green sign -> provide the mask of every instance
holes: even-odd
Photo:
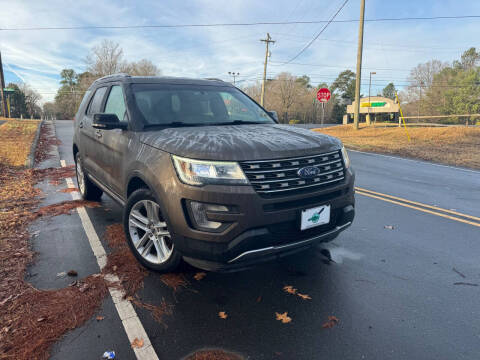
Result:
[[[14,93],[15,91],[15,89],[11,88],[5,88],[3,89],[5,93]]]

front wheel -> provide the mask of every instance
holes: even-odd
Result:
[[[161,213],[159,204],[151,192],[147,189],[138,189],[128,199],[124,212],[124,228],[127,238],[128,243],[133,253],[139,262],[146,267],[152,270],[164,272],[170,272],[176,269],[180,263],[181,257],[174,246],[167,223]]]

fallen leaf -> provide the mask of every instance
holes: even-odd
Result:
[[[77,271],[73,270],[69,270],[67,273],[68,276],[73,277],[79,276],[78,275]]]
[[[276,320],[278,320],[285,324],[291,322],[292,319],[288,316],[288,312],[286,312],[281,314],[276,312]]]
[[[298,293],[296,294],[304,300],[310,300],[312,299],[309,295],[305,294]]]
[[[135,299],[131,296],[127,296],[126,299],[126,300],[131,302],[132,301]]]
[[[328,321],[323,324],[322,327],[323,328],[331,328],[336,325],[339,321],[339,319],[337,317],[333,316],[328,316]]]
[[[259,296],[256,301],[258,303],[262,301],[262,296]]]
[[[144,340],[142,339],[135,338],[133,342],[131,343],[131,347],[134,348],[142,348],[144,345]]]
[[[97,319],[95,320],[100,321],[104,320],[105,317],[104,316],[100,316],[100,315],[95,318]]]
[[[37,322],[41,322],[45,320],[45,318],[41,317],[42,318],[39,318],[38,317]]]
[[[288,286],[284,286],[283,289],[286,292],[292,294],[296,294],[297,290],[298,289],[293,288],[293,286],[287,285]]]
[[[194,275],[194,279],[196,279],[198,281],[202,280],[206,275],[206,273],[204,272],[199,272]]]
[[[227,319],[228,315],[227,316],[226,312],[222,311],[218,313],[218,316],[222,319]]]
[[[333,316],[328,316],[328,320],[337,323],[339,322],[339,319],[337,317]]]
[[[394,226],[392,225],[385,225],[384,227],[385,229],[394,230]]]
[[[113,271],[117,271],[117,267],[118,269],[117,265],[114,265],[112,268]]]

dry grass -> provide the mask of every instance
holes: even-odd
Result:
[[[364,151],[398,155],[404,157],[412,158],[458,166],[480,169],[480,128],[468,127],[429,127],[407,128],[411,138],[411,142],[408,141],[404,128],[367,127],[364,125],[356,132],[351,125],[343,125],[333,127],[313,130],[337,137],[348,147],[352,149]]]
[[[0,161],[0,359],[48,359],[50,346],[66,332],[80,326],[94,314],[107,292],[103,277],[99,275],[93,275],[81,280],[76,281],[69,287],[57,290],[39,290],[32,287],[25,279],[26,268],[32,261],[34,257],[29,242],[28,224],[35,218],[36,211],[42,215],[55,215],[56,211],[50,206],[37,211],[40,192],[35,188],[35,184],[44,178],[65,176],[64,169],[60,172],[54,169],[38,170],[27,169],[23,167],[33,139],[37,124],[32,125],[24,121],[10,121],[0,126],[0,149],[2,157]],[[70,205],[61,204],[62,213]]]
[[[0,162],[6,165],[15,166],[24,166],[27,157],[30,151],[31,145],[39,123],[38,121],[22,120],[10,120],[0,126],[0,137],[1,141],[0,146]]]

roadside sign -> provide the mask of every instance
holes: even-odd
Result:
[[[320,102],[325,103],[329,101],[331,97],[331,93],[329,89],[325,88],[322,88],[318,90],[317,94],[317,98]]]

